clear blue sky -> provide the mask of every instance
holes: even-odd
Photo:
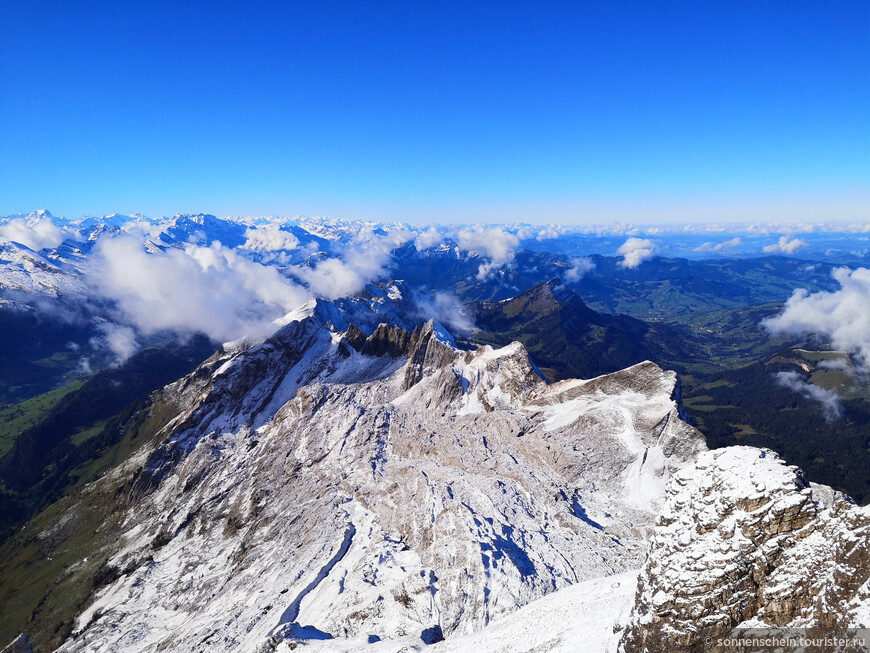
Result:
[[[0,0],[0,215],[43,207],[67,216],[113,212],[320,215],[412,220],[573,222],[815,218],[870,219],[870,3],[865,1],[569,2],[159,2]]]

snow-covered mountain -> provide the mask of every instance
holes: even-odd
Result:
[[[460,351],[443,329],[430,322],[412,331],[384,324],[367,333],[336,318],[349,313],[334,303],[312,302],[262,345],[225,347],[199,370],[162,391],[161,411],[172,405],[179,412],[159,441],[97,483],[92,492],[103,493],[128,486],[125,511],[107,567],[119,578],[100,590],[77,620],[74,635],[60,650],[146,650],[158,644],[178,651],[237,647],[241,650],[330,637],[351,642],[413,638],[420,644],[477,630],[554,591],[588,580],[638,570],[645,555],[647,534],[660,507],[667,478],[705,449],[701,435],[681,420],[673,397],[677,376],[648,363],[597,379],[546,384],[519,343],[497,350]]]
[[[80,268],[76,265],[82,258],[75,252],[68,252],[64,258],[55,251],[39,252],[33,250],[25,245],[15,242],[0,243],[0,293],[7,294],[24,293],[28,295],[53,297],[64,296],[82,296],[84,291],[84,282],[80,273]]]
[[[343,249],[358,231],[360,223],[342,223],[334,228],[309,220],[304,223],[311,228],[320,224],[315,234],[291,220],[275,222],[221,218],[206,214],[179,214],[172,217],[152,220],[138,214],[132,215],[111,214],[106,216],[69,219],[54,216],[45,209],[0,218],[0,298],[15,293],[14,301],[21,303],[39,301],[41,297],[83,299],[86,284],[99,280],[100,269],[87,264],[100,241],[122,236],[136,239],[144,251],[157,256],[170,250],[185,250],[191,246],[208,247],[216,243],[259,265],[285,270],[289,266],[310,267],[324,259],[341,257]],[[373,276],[365,281],[377,280]]]
[[[437,323],[411,324],[397,287],[385,287],[358,299],[310,302],[285,318],[279,330],[262,344],[229,343],[195,371],[160,391],[142,419],[167,425],[132,457],[88,487],[35,536],[45,556],[78,554],[57,581],[94,587],[79,609],[60,651],[290,651],[302,646],[313,651],[531,651],[541,644],[554,651],[660,651],[692,646],[704,626],[715,634],[741,624],[826,624],[828,607],[843,618],[830,624],[867,625],[867,513],[829,489],[809,484],[770,451],[741,447],[707,452],[702,435],[681,419],[676,375],[648,362],[593,379],[546,383],[520,343],[463,351]]]
[[[869,512],[829,488],[812,484],[770,451],[740,446],[708,452],[702,435],[682,419],[677,375],[647,361],[597,378],[548,383],[521,344],[470,349],[430,316],[415,294],[427,285],[475,289],[473,296],[500,296],[544,273],[544,263],[567,275],[566,260],[519,254],[510,272],[488,270],[494,256],[444,240],[419,250],[399,226],[367,225],[373,245],[354,241],[360,224],[301,221],[282,224],[190,214],[153,222],[136,215],[65,221],[39,212],[0,220],[0,288],[10,300],[88,298],[88,266],[102,239],[120,235],[132,240],[137,259],[179,265],[185,284],[234,290],[228,279],[247,279],[239,298],[267,283],[281,298],[288,283],[337,295],[329,284],[352,282],[354,297],[311,301],[274,322],[272,338],[230,341],[194,372],[157,392],[152,403],[118,428],[154,438],[127,444],[136,453],[31,527],[40,558],[68,560],[55,584],[59,595],[71,584],[88,589],[74,602],[46,597],[28,618],[42,640],[65,651],[209,650],[416,651],[637,651],[690,650],[706,637],[744,626],[867,626],[870,620]],[[562,283],[551,282],[513,299],[479,305],[475,316],[496,331],[494,320],[530,313],[530,302],[549,310],[572,300]],[[389,271],[409,282],[364,283]],[[167,283],[141,295],[162,298]],[[118,297],[139,296],[133,282]],[[609,347],[620,341],[592,333]]]
[[[203,242],[207,244],[216,240],[228,247],[237,247],[243,245],[246,240],[245,233],[246,229],[245,225],[224,220],[206,214],[188,215],[178,214],[161,226],[161,233],[158,238],[161,244],[172,245],[185,244],[189,242]]]

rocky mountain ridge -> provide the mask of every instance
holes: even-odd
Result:
[[[410,332],[400,327],[330,329],[315,303],[261,345],[226,347],[192,374],[163,391],[174,404],[187,407],[170,422],[165,439],[113,472],[106,484],[129,479],[128,504],[106,577],[115,579],[97,593],[61,650],[149,650],[156,646],[177,650],[248,649],[327,638],[415,638],[421,643],[475,630],[542,596],[582,580],[639,568],[666,478],[705,448],[700,434],[680,420],[673,395],[677,377],[648,362],[601,378],[546,385],[520,344],[462,352],[432,322]]]
[[[150,410],[163,426],[160,434],[64,508],[35,538],[50,556],[70,546],[72,528],[98,505],[109,515],[94,524],[101,543],[62,571],[65,578],[99,558],[90,598],[81,604],[60,651],[289,651],[302,645],[314,651],[525,650],[574,650],[587,631],[591,650],[692,650],[702,633],[722,633],[737,625],[860,625],[868,623],[867,515],[842,495],[808,482],[769,451],[740,447],[707,452],[702,436],[682,419],[677,375],[648,362],[587,380],[568,379],[548,385],[520,343],[464,351],[434,322],[414,326],[397,290],[387,286],[355,300],[312,301],[286,317],[277,332],[263,343],[230,342],[191,374],[161,390]],[[551,617],[571,610],[575,625]]]

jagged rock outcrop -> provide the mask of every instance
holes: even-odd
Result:
[[[570,584],[639,568],[667,478],[706,449],[699,433],[680,420],[674,396],[677,375],[646,362],[607,377],[547,385],[518,342],[499,350],[458,351],[447,334],[432,322],[411,332],[385,326],[364,333],[327,305],[311,303],[261,346],[227,346],[197,371],[162,391],[174,404],[187,407],[170,423],[165,439],[115,470],[106,480],[134,479],[105,583],[82,614],[62,651],[137,650],[271,650],[288,642],[329,638],[415,638],[420,644],[483,627],[493,619]]]
[[[809,483],[799,468],[788,465],[772,451],[747,447],[732,447],[703,453],[695,464],[675,473],[668,486],[666,503],[651,539],[649,555],[639,579],[636,601],[619,650],[627,653],[700,650],[706,637],[724,634],[736,627],[821,627],[827,630],[870,626],[870,510],[856,506],[846,495]]]

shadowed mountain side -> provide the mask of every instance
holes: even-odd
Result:
[[[136,354],[123,364],[99,372],[77,389],[66,395],[38,422],[18,435],[9,451],[0,458],[0,535],[6,536],[10,529],[59,497],[82,478],[87,478],[89,465],[123,439],[130,416],[148,405],[150,393],[191,370],[214,350],[215,345],[203,336],[196,336],[184,345],[146,349]]]
[[[554,279],[540,284],[512,298],[498,302],[476,302],[470,306],[470,312],[481,331],[475,334],[475,339],[497,346],[503,346],[514,340],[522,342],[536,362],[553,379],[573,377],[588,378],[616,371],[645,360],[651,360],[679,369],[683,366],[676,361],[684,363],[700,357],[700,349],[687,330],[677,326],[661,324],[650,324],[628,316],[601,314],[589,308],[577,295],[558,280]]]

